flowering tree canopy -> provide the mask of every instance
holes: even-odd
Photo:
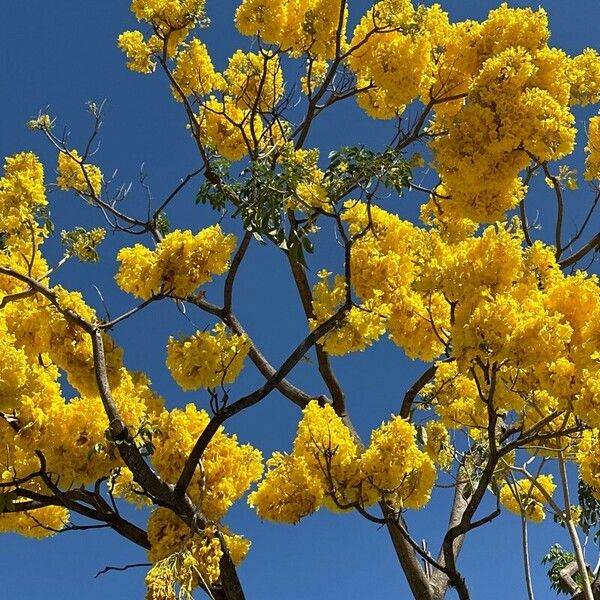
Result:
[[[23,152],[6,157],[0,189],[0,530],[42,539],[73,526],[73,516],[104,525],[148,553],[147,599],[168,600],[202,595],[221,600],[243,600],[245,590],[236,568],[250,551],[250,540],[225,525],[228,512],[236,502],[247,502],[259,519],[295,525],[316,511],[353,512],[386,529],[415,599],[442,600],[453,590],[461,600],[471,598],[459,553],[471,531],[513,512],[522,522],[526,593],[533,598],[527,538],[528,524],[550,516],[568,533],[571,549],[554,546],[545,558],[554,590],[589,600],[600,594],[600,579],[581,540],[600,526],[600,289],[592,264],[600,239],[595,210],[600,200],[600,116],[590,116],[589,107],[600,103],[600,53],[590,48],[573,57],[550,44],[546,12],[500,5],[482,21],[451,22],[443,7],[416,5],[409,0],[378,0],[363,16],[351,15],[347,0],[242,0],[234,22],[252,50],[236,50],[220,72],[202,38],[208,23],[204,0],[132,0],[131,7],[141,29],[121,33],[117,42],[133,72],[164,78],[193,142],[199,166],[148,211],[129,210],[125,187],[114,191],[97,142],[103,107],[89,103],[94,129],[87,143],[75,149],[45,111],[28,123],[54,147],[57,164],[44,167],[35,153]],[[274,360],[238,315],[236,281],[252,245],[275,247],[298,294],[303,335],[283,360]],[[390,350],[425,364],[367,438],[361,439],[331,359],[364,350],[387,336]],[[159,303],[161,310],[203,315],[211,324],[188,335],[165,338],[167,371],[182,390],[197,392],[186,407],[157,395],[147,374],[128,368],[127,349],[115,340],[119,326]],[[96,262],[107,231],[122,242],[112,268],[117,286],[130,297],[130,308],[118,316],[99,314],[81,293],[56,282],[66,261]],[[228,433],[228,425],[276,392],[298,407],[296,436],[286,446],[264,457],[262,439]],[[365,118],[389,122],[389,136],[376,148],[343,145],[326,156],[310,144],[312,132],[332,111],[356,102]],[[75,195],[99,213],[98,227],[54,232],[47,192],[54,187]],[[411,512],[428,510],[438,488],[454,488],[439,549],[429,550],[410,531]],[[196,203],[214,219],[208,228],[171,229],[167,216],[181,192],[195,185]],[[573,230],[567,224],[570,196],[579,187],[586,203]],[[320,385],[302,386],[295,373],[309,356]],[[397,206],[409,196],[421,206],[419,219],[401,219]],[[243,369],[257,369],[262,382],[247,392],[236,382]],[[534,194],[546,205],[543,228],[538,227],[529,205]],[[51,263],[43,245],[61,242],[63,257]],[[129,503],[144,511],[143,526],[121,509]]]

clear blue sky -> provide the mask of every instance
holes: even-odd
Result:
[[[145,214],[145,197],[138,183],[141,164],[155,199],[163,198],[183,176],[198,166],[198,159],[185,130],[181,108],[173,100],[161,74],[147,77],[129,72],[115,42],[119,32],[136,27],[126,2],[104,1],[30,0],[5,3],[0,48],[0,154],[4,156],[30,148],[45,161],[48,181],[54,179],[55,155],[41,137],[26,130],[25,122],[42,110],[58,118],[57,126],[69,128],[75,148],[85,140],[90,124],[83,107],[87,100],[107,100],[98,161],[106,176],[118,169],[115,182],[134,183],[126,210]],[[254,541],[249,557],[239,570],[248,600],[310,599],[347,600],[410,597],[386,532],[354,515],[333,516],[322,510],[295,527],[262,523],[241,503],[228,516],[229,527]],[[15,599],[59,598],[63,600],[142,599],[144,570],[93,577],[103,566],[145,561],[144,552],[107,530],[61,534],[50,540],[35,542],[9,535],[0,536],[0,594]],[[276,364],[306,331],[282,257],[269,248],[254,247],[240,275],[237,291],[237,312],[263,350]],[[398,408],[403,393],[424,367],[402,357],[398,349],[384,341],[374,349],[334,362],[348,395],[350,411],[363,436]],[[491,600],[525,597],[519,551],[519,519],[510,516],[469,537],[459,563],[471,586],[473,598]],[[164,348],[168,335],[195,329],[166,302],[118,328],[115,336],[124,347],[127,367],[147,370],[171,407],[194,401],[206,406],[207,399],[199,394],[182,394],[164,369]],[[227,427],[266,452],[289,448],[298,417],[296,408],[275,394],[250,413],[237,417]],[[542,3],[549,13],[553,43],[573,54],[598,43],[600,0],[549,0]],[[133,303],[113,283],[116,248],[138,241],[117,236],[103,244],[100,266],[67,265],[59,278],[66,286],[81,290],[89,302],[102,310],[94,285],[101,289],[113,315]],[[311,143],[327,150],[345,144],[379,145],[390,126],[363,119],[352,104],[321,120]],[[213,25],[202,34],[221,69],[237,47],[248,49],[250,40],[238,37],[232,23],[235,0],[206,0]],[[50,206],[58,229],[101,223],[99,215],[70,195],[53,193]],[[440,532],[446,523],[450,492],[441,490],[433,506],[408,517],[416,537],[428,537],[436,548]],[[200,228],[215,221],[208,207],[195,207],[193,186],[178,201],[170,215],[174,226]],[[488,0],[452,0],[441,3],[454,19],[481,18],[497,4]],[[555,530],[531,526],[533,565],[552,543]],[[305,365],[293,379],[312,393],[323,391],[312,373],[314,365]],[[241,394],[261,381],[249,364],[237,389]],[[538,598],[552,598],[540,567],[534,575]],[[350,1],[353,23],[365,11],[366,1]],[[402,210],[415,215],[418,200],[408,196]],[[200,329],[209,323],[203,314],[188,313]],[[341,257],[332,253],[322,259],[332,271]],[[235,231],[235,224],[225,220],[224,227]],[[57,249],[49,246],[50,257],[57,257]],[[528,6],[527,2],[513,2],[512,6]]]

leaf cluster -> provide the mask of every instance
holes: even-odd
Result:
[[[404,188],[409,188],[412,175],[411,167],[401,151],[393,147],[388,148],[383,152],[376,152],[367,148],[354,146],[346,146],[329,154],[330,163],[325,173],[324,182],[328,185],[331,195],[338,198],[342,198],[354,188],[359,187],[366,191],[382,186],[401,194]]]
[[[274,163],[272,158],[250,161],[235,179],[231,174],[231,163],[220,156],[213,156],[210,161],[210,168],[196,196],[196,204],[207,204],[224,213],[231,202],[236,207],[232,217],[240,216],[244,228],[262,242],[268,240],[288,253],[295,262],[306,265],[304,253],[313,253],[313,245],[308,235],[315,231],[314,218],[309,218],[290,228],[287,216],[287,200],[293,197],[301,184],[314,184],[308,164],[317,161],[318,155],[305,161],[286,160],[284,154],[278,163]],[[329,154],[329,164],[324,172],[321,184],[333,209],[338,202],[357,189],[366,194],[374,194],[379,187],[391,189],[400,195],[410,184],[412,174],[410,164],[399,149],[389,148],[383,152],[375,152],[364,147],[348,146]],[[313,217],[325,211],[308,206],[314,213]]]

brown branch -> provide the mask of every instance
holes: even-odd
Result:
[[[107,573],[111,571],[117,571],[122,572],[134,568],[146,567],[150,567],[153,565],[150,563],[137,563],[133,564],[130,564],[122,566],[106,566],[101,570],[96,573],[95,578],[97,578],[101,575]]]
[[[216,413],[203,431],[189,455],[173,492],[173,496],[176,500],[184,496],[204,451],[223,422],[240,412],[256,404],[270,393],[298,363],[310,348],[339,322],[350,307],[344,304],[337,312],[316,328],[301,341],[270,379],[265,382],[262,386],[253,392],[239,399]]]
[[[202,167],[190,173],[184,178],[181,181],[176,187],[166,198],[161,204],[154,212],[152,217],[149,221],[149,223],[156,223],[156,221],[161,212],[163,212],[166,207],[187,184],[189,181],[204,171],[206,167],[204,164]]]
[[[563,260],[559,262],[559,266],[563,269],[572,265],[573,265],[586,256],[586,255],[600,246],[600,232],[595,235],[579,250],[574,253],[570,256]]]
[[[253,234],[247,230],[244,234],[242,241],[233,258],[224,285],[224,304],[223,311],[227,314],[231,314],[233,295],[233,288],[235,279],[240,266],[243,259],[252,239]]]
[[[558,261],[563,253],[562,238],[562,231],[564,216],[564,201],[560,182],[556,176],[552,175],[548,167],[547,163],[542,163],[541,165],[546,177],[551,183],[555,193],[557,205],[557,217],[555,227],[556,260]]]
[[[412,405],[415,399],[426,384],[434,377],[438,367],[438,364],[432,364],[414,383],[405,394],[402,403],[399,416],[407,420],[410,416]]]

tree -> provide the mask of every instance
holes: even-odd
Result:
[[[552,588],[578,598],[593,599],[599,576],[581,539],[597,532],[599,511],[600,295],[592,263],[600,241],[595,210],[600,198],[600,118],[580,109],[600,102],[600,54],[591,49],[572,57],[549,45],[546,12],[500,6],[483,21],[451,23],[441,7],[414,6],[407,0],[378,1],[349,29],[347,3],[321,0],[243,0],[236,13],[236,28],[252,40],[252,51],[236,51],[220,73],[201,38],[208,23],[203,0],[133,0],[131,8],[143,31],[126,31],[117,39],[131,70],[148,75],[162,73],[185,118],[199,166],[161,200],[141,209],[130,200],[131,190],[100,170],[102,105],[91,101],[92,134],[78,148],[45,110],[28,124],[47,139],[57,156],[57,182],[45,183],[43,163],[30,151],[7,157],[0,185],[0,328],[3,360],[0,364],[0,529],[42,538],[61,531],[104,526],[148,552],[148,599],[189,597],[198,587],[210,597],[231,600],[245,598],[237,567],[249,553],[250,541],[223,524],[233,504],[246,500],[262,520],[297,524],[316,511],[353,512],[386,530],[415,599],[438,600],[454,590],[461,600],[470,598],[459,555],[471,532],[511,512],[521,517],[525,586],[533,599],[527,522],[543,520],[548,512],[567,533],[570,550],[554,545],[545,558]],[[235,291],[253,247],[276,249],[297,291],[304,332],[280,361],[238,315],[245,302]],[[427,363],[367,438],[360,437],[332,358],[362,351],[388,335],[394,345],[387,349]],[[94,208],[119,246],[115,283],[129,295],[129,307],[118,314],[104,290],[100,309],[59,281],[64,264],[97,261],[107,229],[78,227],[55,234],[46,192],[55,187],[74,194]],[[127,367],[118,330],[153,309],[162,318],[178,310],[193,325],[199,314],[211,325],[179,336],[175,326],[167,343],[166,368],[182,390],[202,391],[185,407],[159,397],[146,374]],[[369,118],[390,122],[389,134],[379,147],[342,146],[326,156],[309,143],[326,116],[354,100]],[[295,439],[264,458],[259,448],[270,442],[228,432],[277,392],[300,409]],[[411,534],[410,519],[445,487],[454,490],[439,551],[432,553]],[[207,227],[172,228],[167,217],[179,197],[194,186],[198,209],[215,217]],[[591,197],[575,231],[567,229],[568,196],[580,184]],[[575,170],[576,116],[587,119],[583,178]],[[531,219],[532,194],[555,201],[540,230]],[[421,199],[420,216],[412,222],[396,214],[407,197]],[[254,389],[244,390],[239,374],[254,367],[262,378]],[[318,372],[319,383],[306,388],[298,374]],[[62,243],[62,257],[50,263],[46,249]],[[141,507],[146,518],[128,516],[127,503]]]

